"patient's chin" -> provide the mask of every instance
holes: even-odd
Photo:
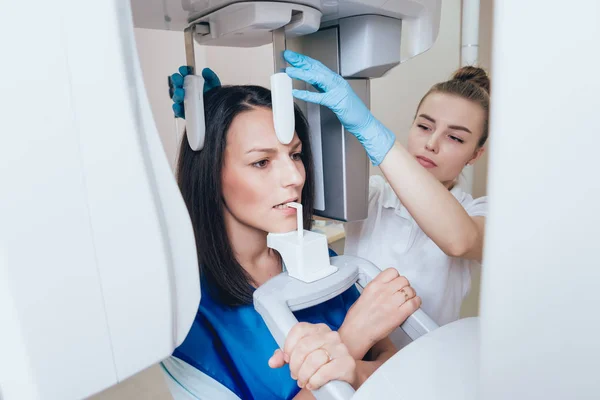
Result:
[[[270,225],[267,230],[268,233],[275,233],[277,234],[286,233],[297,230],[297,225],[295,220],[293,221],[282,221],[278,223],[273,223],[268,225]]]

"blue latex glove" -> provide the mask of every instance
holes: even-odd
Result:
[[[395,135],[375,118],[345,80],[318,61],[286,49],[283,56],[292,67],[286,68],[286,73],[292,78],[302,80],[314,86],[319,92],[313,92],[297,90],[293,90],[293,96],[301,100],[325,106],[334,112],[345,129],[355,135],[366,151],[372,163],[376,166],[380,164],[395,142]]]
[[[190,72],[189,66],[181,66],[179,69],[179,73],[172,74],[169,78],[169,93],[174,103],[172,107],[176,117],[185,119],[185,112],[183,103],[185,95],[185,91],[183,87],[184,79]],[[201,74],[205,81],[203,88],[203,93],[216,87],[220,87],[221,83],[217,75],[209,68],[204,68],[201,73]]]

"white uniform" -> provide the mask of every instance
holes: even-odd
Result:
[[[370,184],[368,219],[346,224],[346,235],[345,254],[361,257],[369,260],[383,270],[394,266],[402,275],[406,276],[422,300],[422,308],[433,320],[442,325],[458,319],[462,302],[470,290],[471,282],[471,268],[481,266],[478,262],[448,256],[424,233],[401,203],[389,184],[380,176],[371,176]],[[456,187],[450,191],[471,216],[487,216],[487,197],[475,199],[460,188]]]

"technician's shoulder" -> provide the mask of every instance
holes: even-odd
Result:
[[[378,175],[372,175],[369,180],[369,199],[371,202],[372,198],[380,196],[385,190],[386,181],[385,180],[382,176]]]
[[[486,217],[488,213],[488,197],[486,196],[475,198],[470,194],[458,188],[454,188],[451,192],[456,198],[467,212],[471,216],[482,216]]]
[[[399,199],[387,181],[381,175],[371,175],[369,182],[369,203],[370,207],[373,206],[387,208],[399,208],[401,205]]]

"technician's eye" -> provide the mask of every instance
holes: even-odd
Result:
[[[266,159],[264,159],[252,164],[254,167],[262,169],[263,168],[267,167],[269,161]]]
[[[297,161],[302,161],[302,156],[304,155],[300,152],[299,152],[291,155],[292,160]]]

